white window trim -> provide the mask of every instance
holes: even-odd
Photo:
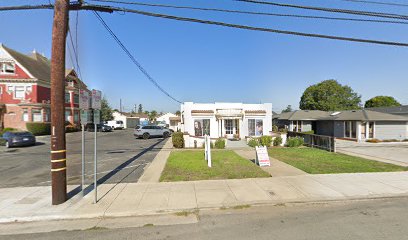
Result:
[[[5,75],[16,75],[16,64],[14,62],[10,61],[11,62],[6,61],[5,62],[1,62],[0,74]],[[11,63],[13,65],[14,71],[13,73],[9,73],[5,71],[5,67],[4,63]]]
[[[13,99],[23,100],[27,97],[25,96],[26,94],[26,88],[23,86],[14,86],[13,97]],[[23,88],[24,96],[20,98],[21,97],[16,97],[16,93],[17,93],[16,89],[17,87],[21,87]]]

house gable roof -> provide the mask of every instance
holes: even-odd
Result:
[[[292,120],[290,121],[299,120],[317,120],[323,117],[326,117],[330,115],[330,113],[328,112],[317,110],[295,110],[297,111],[288,112],[284,112],[280,114],[273,116],[274,119],[285,120]]]
[[[30,56],[20,53],[3,45],[2,44],[2,48],[16,61],[24,68],[28,71],[28,73],[39,80],[45,81],[46,82],[50,82],[50,78],[51,74],[50,69],[50,63],[48,59],[44,57],[37,53],[34,53]]]
[[[408,115],[408,105],[401,105],[403,106],[387,107],[382,107],[370,108],[366,108],[366,110],[379,112],[391,114],[406,115]]]

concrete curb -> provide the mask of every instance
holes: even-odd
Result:
[[[404,194],[386,195],[379,195],[356,197],[323,198],[318,198],[298,199],[282,201],[281,200],[263,201],[254,201],[242,202],[238,204],[229,204],[221,206],[211,206],[195,208],[183,208],[171,209],[156,211],[151,210],[149,211],[122,213],[112,213],[108,214],[104,212],[103,213],[87,214],[73,216],[61,215],[33,216],[31,217],[20,217],[0,218],[0,227],[2,224],[19,223],[40,222],[55,221],[78,220],[102,219],[109,218],[133,217],[152,216],[159,216],[178,213],[179,212],[190,212],[192,213],[196,211],[216,210],[232,208],[245,205],[254,206],[279,206],[289,204],[297,205],[298,204],[312,204],[356,201],[373,200],[387,199],[404,198],[408,197],[408,193]]]

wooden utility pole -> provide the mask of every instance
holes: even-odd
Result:
[[[55,0],[54,15],[54,19],[52,31],[52,42],[51,65],[51,164],[52,186],[52,204],[56,205],[64,203],[67,199],[66,161],[65,119],[65,108],[64,104],[65,92],[65,67],[66,39],[68,27],[69,5],[69,0]]]

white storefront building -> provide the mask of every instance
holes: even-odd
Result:
[[[183,132],[191,136],[197,137],[201,137],[207,134],[212,138],[224,137],[229,139],[234,138],[239,138],[243,139],[246,137],[269,135],[272,130],[272,103],[256,104],[230,103],[200,103],[186,102],[181,105],[181,127]]]

